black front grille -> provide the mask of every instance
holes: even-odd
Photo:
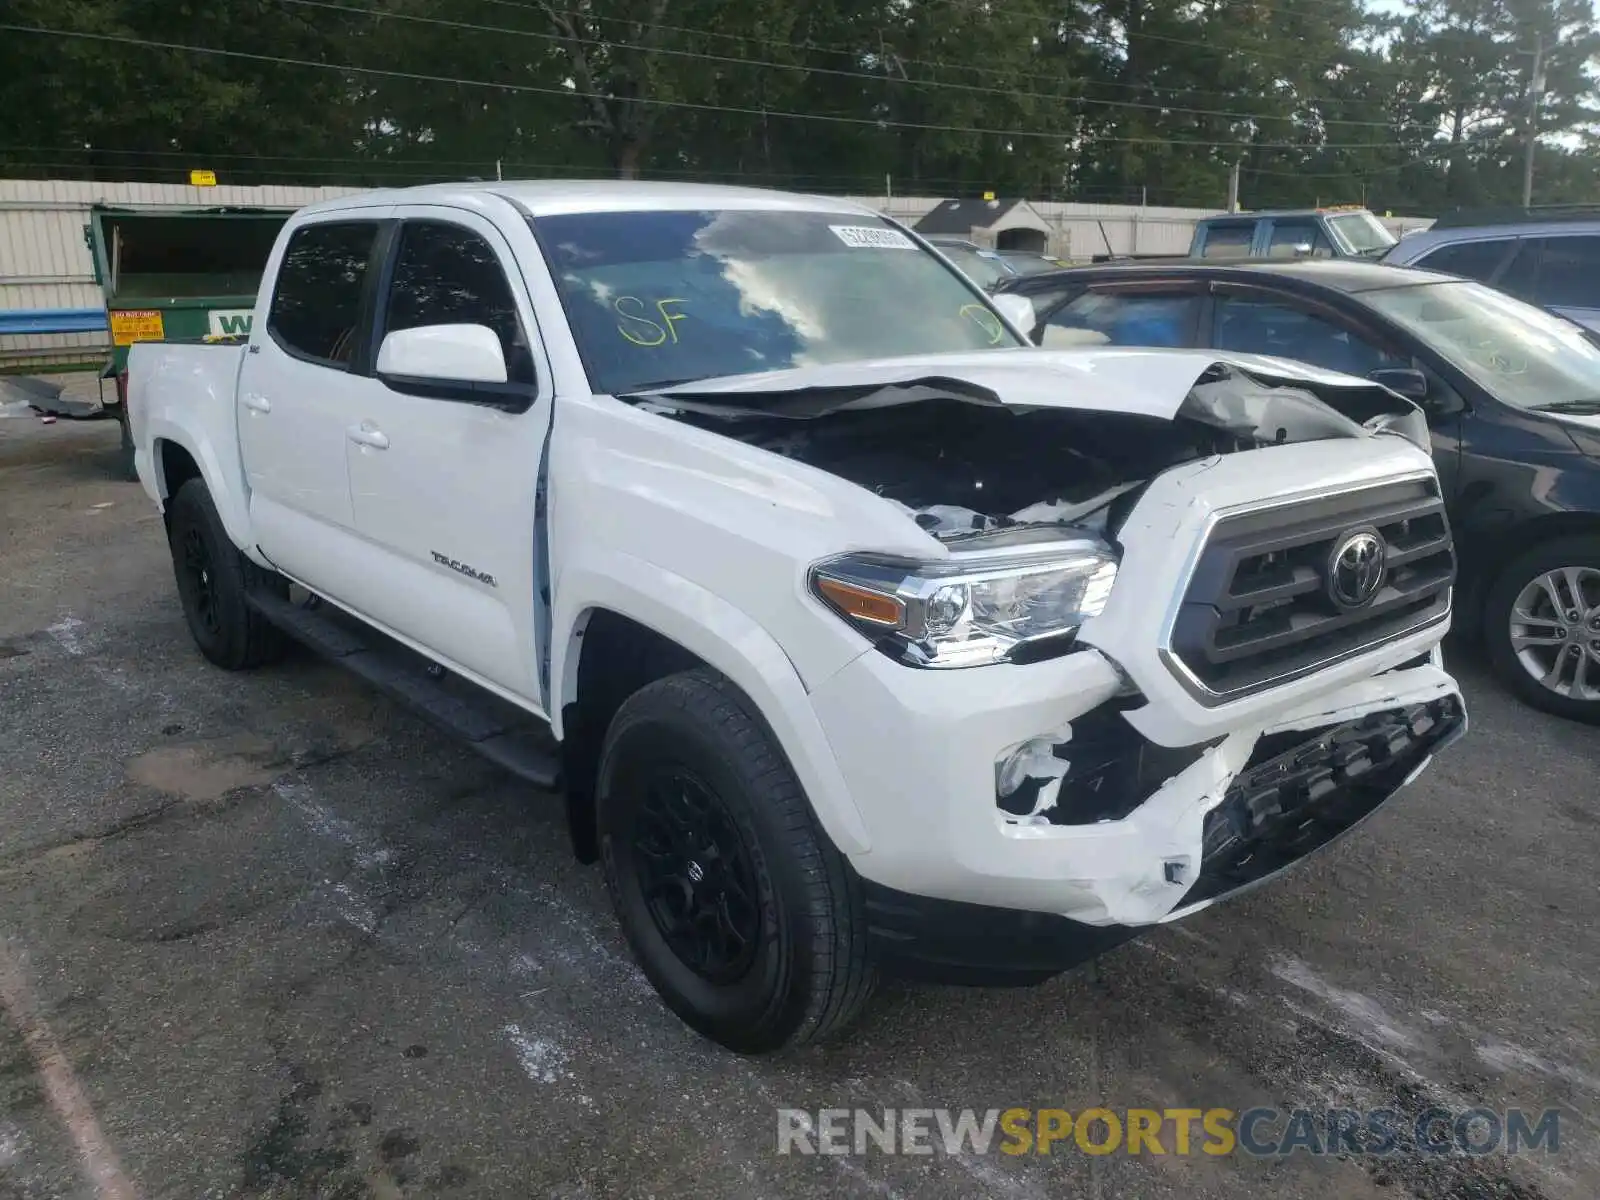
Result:
[[[1215,703],[1256,691],[1374,647],[1447,615],[1456,562],[1443,504],[1433,479],[1416,479],[1332,497],[1225,518],[1216,525],[1198,561],[1173,629],[1171,652]],[[1340,606],[1330,589],[1331,559],[1346,535],[1362,529],[1376,533],[1382,545],[1385,573],[1377,593],[1359,607]]]

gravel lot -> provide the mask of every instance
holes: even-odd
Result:
[[[1473,732],[1362,830],[1282,883],[1125,947],[1085,972],[1028,991],[886,988],[852,1039],[777,1060],[741,1061],[694,1037],[660,1006],[625,953],[596,872],[571,862],[554,798],[531,793],[337,672],[302,655],[260,674],[229,676],[202,662],[181,622],[159,519],[136,486],[112,480],[115,424],[0,422],[0,1197],[726,1196],[1039,1197],[1593,1197],[1600,1193],[1600,946],[1595,937],[1600,830],[1596,732],[1519,708],[1462,649],[1453,653],[1472,710]],[[1551,1155],[1383,1159],[1109,1156],[778,1157],[775,1108],[1099,1106],[1561,1108],[1561,1149]]]

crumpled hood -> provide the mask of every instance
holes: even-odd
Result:
[[[663,391],[669,397],[727,397],[901,387],[907,392],[862,398],[865,406],[918,400],[955,382],[966,386],[960,390],[1009,407],[1069,409],[1126,413],[1170,420],[1178,414],[1198,382],[1217,366],[1230,367],[1267,386],[1301,387],[1348,416],[1346,399],[1365,412],[1386,411],[1398,417],[1415,411],[1415,406],[1377,383],[1288,360],[1210,350],[1112,348],[1055,350],[1020,348],[976,352],[910,356],[795,368],[693,381]]]

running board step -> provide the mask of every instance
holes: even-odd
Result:
[[[272,594],[252,593],[247,601],[279,629],[318,654],[340,664],[511,773],[545,790],[560,788],[560,753],[546,723],[430,662],[427,658],[363,625],[326,602],[308,608]]]

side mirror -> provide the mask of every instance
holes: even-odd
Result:
[[[1309,243],[1300,243],[1293,247],[1294,257],[1299,258],[1311,257],[1313,251],[1313,246]]]
[[[1428,378],[1423,371],[1413,368],[1389,368],[1372,371],[1368,376],[1369,379],[1386,387],[1407,399],[1420,404],[1428,398],[1430,389]]]
[[[1024,336],[1029,338],[1037,322],[1037,316],[1033,303],[1028,297],[1013,293],[1004,293],[993,297],[994,305],[1012,326]]]
[[[376,365],[377,374],[386,379],[462,384],[505,384],[508,379],[507,364],[498,334],[486,326],[471,324],[451,324],[418,327],[392,332],[383,339]]]

